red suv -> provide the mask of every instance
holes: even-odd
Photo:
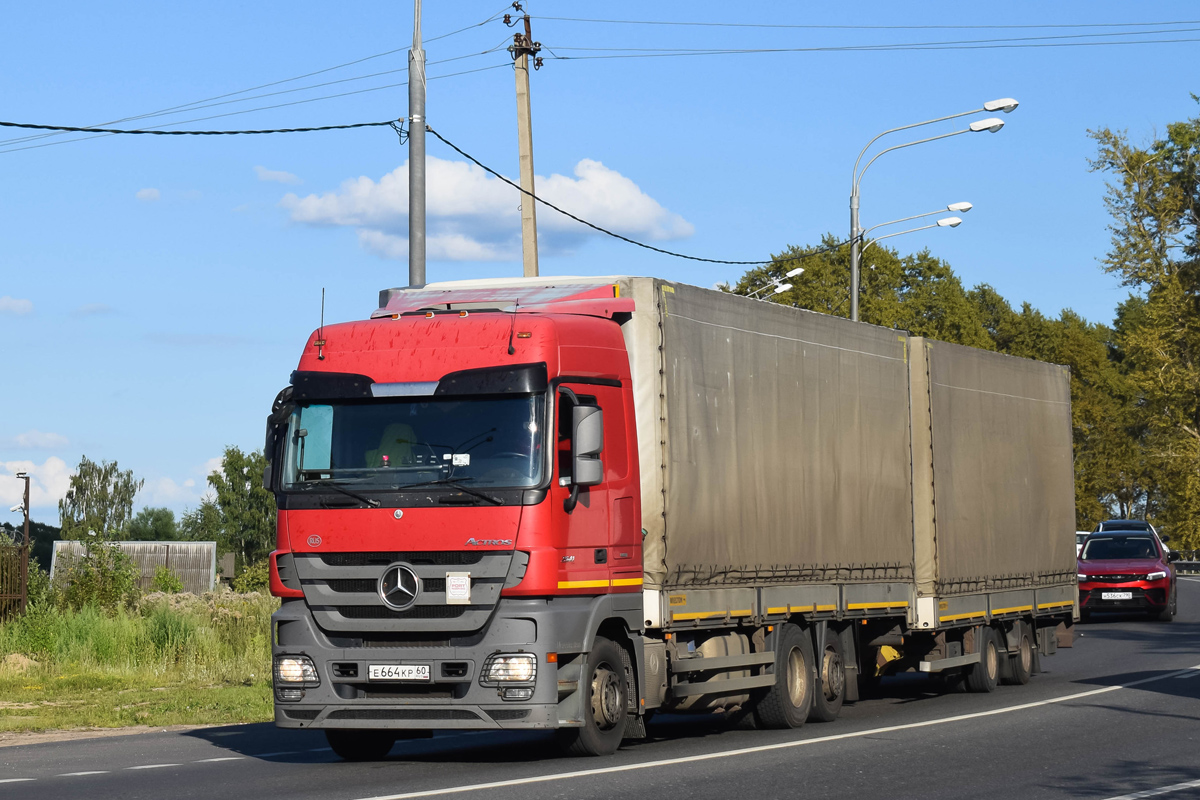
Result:
[[[1091,534],[1085,541],[1078,560],[1079,597],[1081,617],[1086,619],[1093,611],[1145,611],[1163,621],[1171,621],[1177,610],[1176,578],[1169,554],[1162,546],[1157,536],[1147,531],[1108,531]]]

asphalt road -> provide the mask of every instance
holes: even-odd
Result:
[[[1155,789],[1138,797],[1200,798],[1200,578],[1180,579],[1179,616],[1169,624],[1126,618],[1103,619],[1077,627],[1076,645],[1042,661],[1045,670],[1024,687],[1002,686],[990,695],[936,694],[929,682],[910,675],[884,681],[882,696],[845,707],[840,720],[788,732],[732,730],[710,721],[685,717],[661,718],[650,726],[651,739],[627,745],[611,758],[582,759],[559,756],[548,734],[442,734],[430,740],[397,743],[388,761],[369,765],[342,763],[327,748],[320,732],[279,732],[269,725],[251,725],[0,748],[0,798],[220,798],[356,800],[418,796],[511,798],[550,797],[591,798],[635,797],[740,798],[798,797],[1047,798],[1114,798]]]

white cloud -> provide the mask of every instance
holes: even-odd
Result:
[[[472,164],[431,158],[427,162],[428,187],[427,208],[429,258],[439,260],[506,260],[520,258],[520,193]],[[556,174],[535,179],[539,196],[597,225],[631,237],[659,241],[691,236],[694,226],[644,193],[632,180],[594,160],[584,158],[575,167],[573,177]],[[361,245],[387,258],[407,259],[407,164],[375,180],[365,176],[345,181],[338,191],[300,197],[291,192],[280,201],[293,221],[309,225],[356,228]],[[590,237],[603,235],[541,205],[538,209],[539,244],[547,251],[569,251]]]
[[[208,460],[199,468],[199,472],[206,481],[208,476],[212,473],[221,471],[223,464],[223,457],[216,457]]]
[[[53,449],[65,447],[69,443],[67,438],[60,434],[43,432],[36,430],[31,430],[14,436],[13,442],[17,447],[29,449]]]
[[[269,170],[261,166],[255,166],[255,171],[259,180],[267,182],[275,182],[285,184],[299,184],[303,182],[299,177],[291,173],[284,171]]]
[[[0,462],[0,503],[6,508],[23,500],[24,482],[13,477],[18,472],[28,473],[32,478],[30,486],[30,504],[32,508],[53,507],[64,497],[70,485],[71,470],[61,458],[49,457],[40,465],[32,461],[23,460]]]
[[[6,295],[0,298],[0,313],[5,313],[17,315],[24,315],[30,313],[33,309],[33,305],[30,300],[11,297]]]
[[[154,479],[147,479],[137,499],[142,504],[148,506],[175,506],[198,503],[200,499],[200,493],[195,491],[194,481],[185,481],[181,484],[168,477],[161,477]]]
[[[156,188],[143,188],[136,193],[137,199],[148,202],[152,202],[160,200],[161,195],[159,190]]]

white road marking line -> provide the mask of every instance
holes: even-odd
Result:
[[[431,797],[596,776],[782,750],[835,741],[858,738],[898,731],[923,728],[1002,714],[1085,698],[1175,677],[1182,674],[1200,670],[1200,664],[1188,668],[1120,685],[1110,686],[1058,697],[985,711],[848,733],[712,753],[579,771],[544,775],[478,784],[463,785],[422,791],[365,798],[361,800],[406,800],[410,798]]]
[[[297,754],[300,751],[279,751],[273,752],[258,754],[247,756],[251,758],[264,758],[276,756]]]
[[[1200,787],[1200,780],[1186,782],[1172,785],[1123,795],[1106,799],[1108,800],[1137,800],[1140,798],[1147,798],[1179,791],[1186,789]]]
[[[162,764],[155,764],[134,766],[125,768],[127,770],[140,770],[181,766],[181,764],[175,763],[164,763]]]
[[[197,760],[192,763],[210,763],[237,760],[241,760],[245,757],[235,756],[229,757],[219,757]]]
[[[1182,580],[1192,582],[1200,582],[1200,578],[1196,578],[1180,576],[1177,576],[1177,580]]]
[[[110,771],[105,770],[101,771],[85,771],[61,774],[56,777],[66,777],[83,776],[99,774],[106,774]]]
[[[0,779],[0,783],[27,782],[37,780],[32,778],[14,778],[10,779]]]

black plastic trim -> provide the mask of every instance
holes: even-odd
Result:
[[[371,386],[375,381],[366,375],[351,373],[295,370],[291,375],[292,392],[291,401],[299,401],[372,398]]]
[[[566,383],[607,386],[619,388],[623,385],[619,379],[600,377],[576,376],[569,376],[566,375],[555,378],[552,384],[557,387],[560,383]]]
[[[547,366],[545,362],[465,370],[449,373],[441,378],[435,391],[434,396],[474,394],[529,394],[545,392],[548,387]]]

